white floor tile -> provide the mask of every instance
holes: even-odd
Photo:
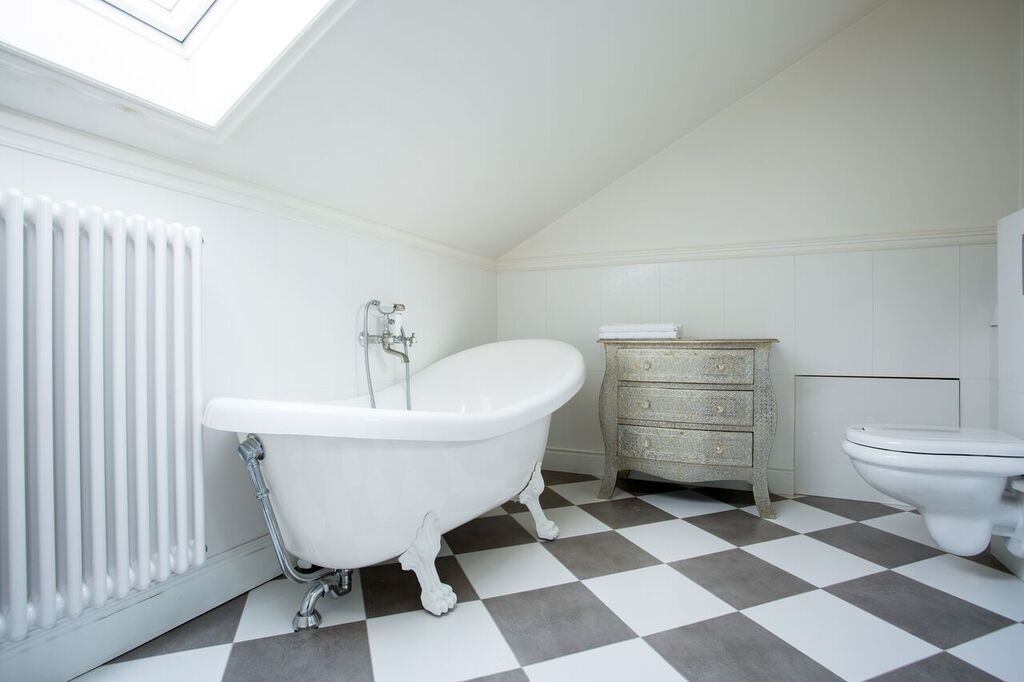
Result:
[[[1018,682],[1024,681],[1024,666],[1020,658],[1020,653],[1024,648],[1024,625],[1016,624],[950,649],[950,653],[1002,680]]]
[[[538,543],[480,551],[457,555],[457,560],[479,596],[485,598],[542,588],[575,581],[576,577]]]
[[[746,609],[743,613],[771,632],[846,680],[864,680],[919,660],[939,652],[937,648],[890,624],[830,594],[819,590],[802,594]]]
[[[940,549],[934,541],[925,526],[923,518],[918,514],[906,512],[866,520],[862,523],[876,528],[934,548]]]
[[[769,521],[801,533],[808,533],[851,523],[850,519],[799,502],[795,500],[785,500],[772,503],[777,517]],[[756,516],[758,515],[756,506],[744,507],[743,510]]]
[[[647,682],[663,682],[683,680],[682,676],[646,643],[641,639],[634,639],[527,666],[524,670],[531,682],[563,682],[567,680],[586,680],[590,682],[618,682],[622,680],[643,680]]]
[[[732,549],[733,545],[681,519],[676,519],[620,529],[619,533],[661,561],[665,563]]]
[[[585,580],[584,584],[628,625],[639,635],[644,636],[730,613],[736,610],[668,565],[659,565]]]
[[[450,556],[454,554],[444,537],[441,537],[441,546],[437,556],[439,557],[444,556]]]
[[[553,490],[560,495],[574,504],[580,505],[595,502],[607,501],[597,496],[601,483],[600,479],[591,481],[587,481],[549,486]],[[619,499],[631,497],[633,496],[617,488],[616,488],[611,499]]]
[[[1024,581],[1012,575],[957,556],[946,554],[894,569],[899,573],[1014,620],[1024,620]]]
[[[192,682],[219,682],[224,672],[231,650],[231,644],[222,645],[145,658],[107,665],[95,669],[75,679],[79,682],[136,682],[141,679],[150,682],[177,682],[181,680]]]
[[[278,579],[264,584],[249,593],[235,636],[235,642],[292,633],[292,620],[309,585],[295,584],[287,579]],[[318,602],[317,608],[323,619],[321,628],[365,619],[359,572],[354,570],[351,592],[338,598],[325,597]]]
[[[574,506],[544,510],[546,516],[558,526],[560,532],[559,537],[564,538],[606,531],[611,529],[608,526],[598,520],[592,515]],[[536,531],[536,524],[531,513],[527,512],[520,512],[512,515],[534,538],[538,537]]]
[[[883,571],[883,567],[827,544],[803,535],[798,535],[771,541],[749,545],[743,548],[747,552],[792,574],[818,587],[830,585]]]
[[[382,682],[416,680],[425,682],[429,680],[460,680],[473,678],[518,667],[518,662],[482,602],[477,601],[460,604],[442,617],[435,617],[421,610],[372,619],[367,622],[368,637],[375,681]]]
[[[500,506],[499,506],[481,514],[479,518],[482,518],[494,516],[502,516],[508,513]]]
[[[678,517],[683,518],[716,512],[734,510],[734,506],[719,501],[691,490],[676,491],[642,496],[643,500],[665,511]]]

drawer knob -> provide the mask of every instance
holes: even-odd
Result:
[[[716,369],[720,371],[722,371],[726,368],[725,367],[724,363],[719,363],[716,365]]]
[[[719,445],[716,445],[714,449],[715,454],[721,454],[725,451],[724,450],[723,446]]]
[[[651,362],[649,361],[644,361],[642,364],[642,368],[645,370],[649,370],[651,367]]]
[[[724,412],[725,409],[723,405],[719,404],[715,406],[715,411],[720,414]]]
[[[645,448],[645,449],[650,447],[650,441],[646,439],[644,439],[642,443],[642,447]]]
[[[642,401],[641,406],[644,409],[648,409],[652,406],[649,400],[646,400]]]

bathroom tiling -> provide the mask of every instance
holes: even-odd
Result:
[[[802,497],[776,504],[837,515],[842,524],[804,534],[743,511],[753,503],[749,492],[722,493],[728,504],[681,486],[652,486],[650,496],[620,492],[619,499],[677,515],[612,529],[588,511],[588,504],[554,507],[559,523],[574,517],[580,534],[546,542],[512,532],[524,512],[485,517],[447,534],[455,555],[438,559],[439,574],[459,594],[459,606],[440,619],[422,611],[417,579],[393,562],[359,570],[352,594],[319,603],[325,625],[315,632],[291,633],[289,624],[302,587],[278,578],[81,677],[85,682],[137,679],[241,680],[284,679],[297,675],[310,680],[496,680],[619,679],[845,680],[969,680],[1016,679],[1001,652],[1024,645],[1024,588],[1016,577],[985,562],[956,557],[866,523],[864,519],[902,518],[900,530],[921,518],[885,505]],[[482,520],[501,525],[481,550],[450,539],[476,537]],[[587,475],[545,472],[546,479],[564,486],[597,482]],[[871,560],[874,545],[899,558],[890,569]],[[695,555],[672,559],[685,544]]]

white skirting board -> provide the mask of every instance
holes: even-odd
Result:
[[[63,681],[84,673],[277,576],[281,572],[268,537],[264,536],[208,559],[204,565],[179,576],[74,619],[66,620],[51,630],[33,633],[25,640],[0,648],[0,677],[6,680]]]
[[[600,477],[604,474],[604,453],[597,451],[547,448],[544,460],[544,468],[559,471],[588,474]],[[769,491],[776,494],[787,495],[794,495],[794,472],[790,470],[768,468]],[[750,485],[741,482],[725,481],[710,481],[705,483],[712,487],[743,489],[750,489]],[[646,479],[656,478],[638,473],[631,476]]]

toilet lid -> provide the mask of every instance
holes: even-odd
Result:
[[[845,438],[852,442],[869,447],[894,451],[925,454],[970,455],[1008,457],[1024,457],[1024,441],[999,431],[973,428],[952,428],[904,425],[865,424],[848,427]]]

